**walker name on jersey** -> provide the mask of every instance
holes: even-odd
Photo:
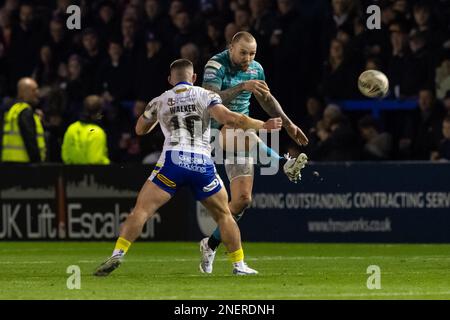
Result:
[[[189,104],[191,105],[185,105],[170,107],[170,110],[171,114],[180,113],[180,112],[184,113],[188,113],[197,112],[197,109],[195,105],[193,104]]]

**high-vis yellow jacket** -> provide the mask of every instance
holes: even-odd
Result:
[[[19,119],[21,112],[28,108],[32,109],[30,105],[24,102],[16,102],[4,115],[1,160],[4,162],[17,162],[26,163],[31,161],[25,145],[19,126]],[[45,160],[46,152],[46,147],[44,135],[44,130],[42,124],[38,115],[34,114],[33,117],[36,129],[36,140],[39,152],[41,162]]]
[[[69,126],[64,136],[62,147],[62,159],[65,164],[81,164],[106,165],[110,163],[108,156],[107,141],[106,134],[101,127],[93,123],[78,121]]]

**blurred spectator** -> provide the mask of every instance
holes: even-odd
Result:
[[[443,35],[432,23],[433,20],[437,20],[431,18],[432,14],[430,4],[422,0],[415,3],[413,7],[413,13],[414,21],[415,25],[413,30],[418,31],[422,33],[426,43],[433,49],[437,49],[443,41]]]
[[[435,81],[436,89],[436,97],[439,99],[443,99],[446,94],[446,93],[450,91],[450,56],[447,56],[436,69]]]
[[[122,46],[124,53],[125,58],[129,61],[135,61],[139,53],[138,32],[137,27],[136,20],[130,18],[122,19],[121,31],[122,39]]]
[[[270,58],[270,49],[269,44],[271,36],[276,24],[275,17],[270,9],[270,0],[249,0],[249,6],[251,13],[252,25],[251,32],[255,38],[258,44],[258,60],[261,64],[267,66],[270,70],[270,66],[268,63]],[[268,70],[266,70],[268,74],[272,73]]]
[[[323,161],[348,161],[357,160],[356,139],[354,133],[345,117],[341,116],[331,121],[329,129],[322,129],[318,130],[318,135],[320,140],[318,144],[311,154],[312,160]]]
[[[333,38],[335,38],[337,33],[338,29],[344,30],[347,34],[353,35],[353,22],[357,12],[359,9],[357,6],[357,2],[353,0],[331,0],[331,11],[326,17],[321,28],[323,30],[321,42],[322,48],[322,57],[326,57],[330,49],[330,45]]]
[[[356,83],[357,79],[357,71],[355,66],[345,59],[344,45],[340,40],[334,39],[331,42],[329,57],[326,63],[322,83],[322,89],[324,96],[331,100],[342,99],[348,99],[354,97],[356,93],[355,88],[357,86],[349,86],[348,83]]]
[[[337,119],[342,116],[342,112],[339,106],[335,104],[330,104],[328,105],[327,105],[323,113],[323,118],[322,118],[324,123],[323,123],[327,129],[329,129],[333,120]]]
[[[402,120],[404,127],[403,136],[399,142],[399,147],[402,158],[407,159],[426,160],[430,159],[430,154],[432,150],[436,150],[436,147],[441,137],[442,113],[436,101],[432,90],[428,89],[422,89],[419,93],[419,101],[418,99],[419,108],[412,113],[408,118]]]
[[[175,56],[178,56],[180,52],[182,46],[189,42],[198,43],[202,42],[201,36],[195,32],[191,23],[191,19],[187,11],[179,11],[175,16],[173,22],[176,28],[176,31],[172,40],[173,48]]]
[[[182,11],[185,10],[185,7],[182,1],[178,0],[172,0],[169,6],[168,14],[172,22],[175,20],[177,14]]]
[[[164,14],[162,6],[161,1],[157,0],[146,0],[144,4],[144,8],[145,12],[144,17],[144,32],[147,33],[159,34],[167,42],[172,40],[168,38],[168,33],[170,29],[170,21],[167,15]]]
[[[423,87],[431,87],[434,83],[434,71],[429,50],[426,46],[426,38],[422,32],[412,31],[409,37],[409,46],[412,54],[407,61],[406,70],[408,75],[405,79],[402,92],[409,96],[414,96]]]
[[[379,58],[375,57],[368,57],[366,61],[365,68],[365,70],[378,70],[382,72],[384,72],[382,64],[382,62]]]
[[[408,37],[406,33],[405,28],[402,24],[391,24],[390,29],[390,37],[392,49],[388,64],[388,70],[387,74],[390,84],[391,89],[397,99],[405,95],[404,89],[406,88],[408,94],[412,91],[407,89],[410,75],[408,71],[410,64],[411,57],[408,45]]]
[[[83,31],[82,38],[83,51],[81,56],[83,60],[83,67],[85,74],[90,76],[86,78],[88,85],[88,93],[95,93],[95,78],[91,75],[97,75],[100,67],[102,63],[105,59],[105,56],[101,50],[99,45],[98,36],[97,32],[93,28],[88,28]]]
[[[84,79],[81,58],[77,55],[73,55],[69,57],[67,66],[62,64],[59,69],[59,76],[62,78],[60,86],[65,92],[67,104],[64,113],[64,117],[67,122],[71,123],[77,120],[80,115],[82,107],[82,101],[89,91],[89,82]]]
[[[236,33],[240,31],[240,30],[236,24],[231,22],[226,25],[224,34],[225,40],[227,46],[230,44],[233,37]]]
[[[57,65],[50,47],[48,45],[44,45],[40,50],[40,57],[36,67],[33,72],[32,77],[35,81],[41,85],[40,93],[42,98],[43,97],[47,96],[52,86],[55,85],[57,78]]]
[[[70,125],[67,130],[64,136],[64,140],[62,146],[62,157],[64,164],[74,164],[105,165],[111,163],[108,157],[107,140],[105,131],[100,127],[98,122],[101,117],[101,113],[103,105],[102,99],[98,96],[90,95],[84,101],[83,113],[80,120]]]
[[[97,15],[95,23],[95,28],[101,36],[101,43],[100,47],[103,49],[106,49],[108,40],[118,35],[120,31],[115,5],[112,1],[102,1],[98,7]]]
[[[199,47],[193,43],[187,43],[181,47],[180,52],[180,58],[188,59],[192,62],[194,67],[194,71],[197,75],[197,79],[203,79],[203,71],[204,63],[201,59]]]
[[[170,58],[167,53],[162,47],[161,39],[154,33],[148,33],[146,40],[146,51],[139,58],[136,70],[134,90],[135,90],[135,96],[139,100],[149,101],[163,92],[167,87],[167,68]]]
[[[302,128],[309,132],[310,130],[315,128],[318,122],[322,119],[323,109],[323,102],[317,97],[309,97],[306,102],[307,115],[306,116],[302,124]]]
[[[224,35],[221,24],[218,20],[211,20],[207,22],[207,38],[206,43],[203,47],[202,52],[202,61],[206,61],[214,55],[226,49],[226,45]]]
[[[444,110],[444,115],[450,115],[450,89],[446,94],[443,100]]]
[[[331,105],[324,110],[324,117],[323,122],[318,122],[318,126],[317,135],[319,139],[318,143],[311,151],[311,159],[319,161],[349,161],[358,159],[357,144],[356,137],[347,118],[345,117],[337,106]]]
[[[364,144],[361,157],[362,160],[387,160],[391,158],[393,144],[392,137],[389,133],[385,132],[380,132],[377,124],[373,117],[369,116],[365,116],[359,120],[358,125],[361,136],[365,143]]]
[[[108,53],[109,59],[103,62],[99,69],[99,72],[97,78],[97,91],[107,102],[126,100],[131,98],[131,80],[132,75],[129,64],[125,57],[123,55],[123,49],[121,43],[115,40],[111,40],[108,45]]]
[[[23,2],[19,8],[19,23],[13,27],[11,35],[11,40],[8,52],[8,56],[9,76],[11,92],[15,92],[17,82],[20,78],[30,76],[32,73],[39,56],[39,50],[43,41],[43,35],[41,27],[35,19],[33,5],[29,2]]]
[[[6,14],[9,16],[18,10],[20,2],[19,0],[6,0],[0,10],[0,14]]]
[[[272,53],[272,63],[267,64],[271,67],[266,70],[267,78],[271,80],[273,89],[277,94],[279,101],[288,113],[293,115],[293,121],[299,118],[298,111],[295,104],[303,103],[303,98],[310,86],[314,86],[314,80],[307,76],[307,65],[310,61],[305,53],[307,38],[303,21],[300,17],[293,0],[277,0],[278,11],[275,20],[275,25],[269,40]],[[286,72],[286,61],[297,61],[290,66],[290,72]],[[296,38],[296,42],[291,40]]]
[[[433,151],[431,154],[431,160],[445,160],[450,161],[450,115],[447,115],[444,119],[442,123],[442,132],[443,138],[440,142],[438,146],[437,151]]]
[[[56,3],[56,8],[53,12],[52,16],[57,19],[66,20],[67,13],[67,8],[70,4],[71,6],[71,0],[57,0]]]
[[[234,12],[234,22],[239,32],[240,31],[246,31],[250,32],[251,26],[251,14],[246,8],[242,7],[243,8],[237,8]]]
[[[55,19],[51,19],[49,27],[49,35],[48,44],[51,49],[55,63],[59,64],[60,62],[64,61],[68,58],[68,54],[71,46],[70,40],[67,35],[66,31],[66,27],[63,21]]]

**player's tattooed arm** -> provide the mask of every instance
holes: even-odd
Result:
[[[222,104],[217,104],[209,108],[210,115],[219,122],[232,128],[238,128],[246,130],[251,129],[257,130],[262,129],[273,130],[277,130],[281,129],[282,122],[280,118],[271,118],[265,122],[255,119],[249,117],[243,114],[233,112],[229,110]]]
[[[280,117],[282,120],[282,124],[291,138],[298,144],[304,146],[308,144],[308,139],[301,129],[294,124],[290,119],[284,112],[281,106],[277,100],[270,93],[265,96],[261,94],[255,94],[256,99],[264,110],[272,117]]]
[[[292,122],[289,117],[285,114],[280,104],[276,99],[275,97],[270,94],[269,94],[264,97],[263,95],[255,94],[256,99],[269,116],[274,117],[279,117],[282,119],[283,123],[283,128],[292,124]]]
[[[224,105],[227,105],[241,93],[244,89],[243,83],[238,84],[238,85],[222,91],[216,87],[211,85],[205,84],[203,86],[205,89],[213,91],[217,93],[221,98]]]

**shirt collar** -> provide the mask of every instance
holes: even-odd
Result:
[[[178,82],[174,87],[179,86],[177,85],[182,85],[182,84],[191,86],[194,84],[184,81],[180,81],[182,82]]]

